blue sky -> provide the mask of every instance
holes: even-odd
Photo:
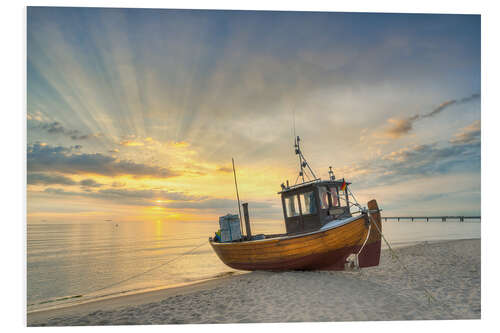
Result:
[[[278,220],[282,214],[276,193],[282,180],[295,181],[297,165],[292,147],[292,127],[294,114],[297,134],[303,138],[304,152],[317,174],[326,179],[329,164],[335,168],[337,176],[351,180],[361,202],[375,197],[388,214],[480,214],[480,122],[481,64],[480,15],[457,15],[168,10],[29,7],[27,20],[28,88],[28,220],[100,219],[109,215],[119,219],[126,206],[144,209],[134,219],[211,219],[234,208],[232,180],[228,167],[233,156],[241,170],[241,192],[263,218]]]

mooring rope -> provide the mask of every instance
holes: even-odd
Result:
[[[356,264],[359,268],[359,254],[361,253],[365,246],[369,238],[371,231],[371,224],[370,222],[366,238],[360,249],[356,255]]]
[[[396,258],[398,262],[405,272],[406,272],[409,279],[411,281],[417,286],[418,286],[426,293],[428,300],[428,304],[431,305],[431,300],[447,308],[449,314],[455,319],[461,319],[461,317],[456,315],[454,312],[455,311],[453,307],[445,301],[442,300],[438,301],[426,287],[420,284],[412,277],[411,273],[407,267],[396,253],[392,248],[378,226],[374,221],[370,213],[378,212],[381,210],[370,210],[364,209],[365,212],[369,213],[368,215],[370,220],[375,226],[377,230],[386,244],[393,258]]]
[[[101,288],[91,291],[87,292],[86,294],[94,293],[100,291],[110,288],[128,281],[140,276],[148,273],[166,265],[184,256],[193,252],[197,249],[206,244],[207,241],[202,241],[204,242],[179,255],[157,266],[151,268],[147,270],[129,277],[125,279],[113,283]]]
[[[375,226],[377,230],[388,247],[389,250],[393,258],[396,258],[398,262],[403,269],[407,274],[409,278],[413,282],[417,285],[419,285],[413,278],[410,271],[409,270],[399,257],[392,248],[378,226],[373,219],[371,215],[372,211],[366,211],[368,212],[368,216],[370,220]],[[427,295],[429,304],[431,303],[431,299],[432,300],[436,302],[438,301],[436,299],[429,290],[424,286],[420,287],[423,289],[426,294]]]

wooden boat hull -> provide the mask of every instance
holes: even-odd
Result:
[[[371,219],[365,214],[350,219],[345,223],[326,229],[300,235],[289,236],[249,241],[225,243],[209,242],[218,256],[225,264],[233,268],[243,270],[344,270],[347,256],[357,253],[363,248],[358,257],[360,267],[375,266],[379,264],[381,242],[380,233],[382,229],[380,214],[376,212],[371,214]],[[378,211],[377,201],[373,200],[368,203],[369,211]]]

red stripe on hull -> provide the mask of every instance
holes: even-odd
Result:
[[[378,240],[378,241],[368,244],[367,243],[365,247],[358,257],[359,263],[359,267],[366,267],[377,266],[379,265],[381,250],[381,240]]]

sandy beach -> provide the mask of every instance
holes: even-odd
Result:
[[[57,309],[27,313],[27,326],[131,325],[207,323],[227,323],[337,321],[379,321],[400,320],[481,319],[481,247],[479,239],[473,239],[419,244],[395,249],[398,256],[411,272],[411,277],[401,267],[388,250],[383,250],[380,266],[371,268],[339,272],[329,271],[255,272],[222,278],[192,285],[120,297]],[[430,292],[435,299],[430,302],[424,288]]]

